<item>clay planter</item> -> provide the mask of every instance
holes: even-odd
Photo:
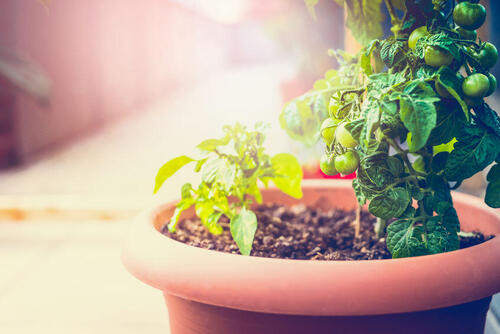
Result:
[[[482,334],[491,295],[500,291],[500,237],[495,238],[480,245],[448,253],[414,258],[365,261],[327,262],[273,259],[241,256],[196,248],[167,238],[158,231],[174,210],[174,202],[147,212],[140,216],[132,229],[128,243],[123,252],[123,261],[130,272],[145,283],[163,291],[168,307],[172,334],[253,334],[392,333],[418,334],[447,333]],[[331,206],[348,209],[355,208],[355,199],[349,181],[317,180],[304,183],[304,198],[299,201],[312,206]],[[455,192],[454,199],[464,231],[478,230],[487,234],[500,234],[500,216],[498,212],[485,207],[480,199]],[[299,202],[273,189],[263,191],[264,201],[292,205]],[[193,215],[192,210],[184,216]]]

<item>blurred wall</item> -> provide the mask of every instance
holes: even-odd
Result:
[[[44,108],[25,95],[16,93],[14,100],[3,97],[0,112],[7,115],[9,110],[14,110],[15,117],[11,125],[15,134],[12,145],[19,158],[24,159],[33,153],[57,143],[61,143],[85,131],[96,127],[104,120],[126,113],[168,93],[173,87],[211,73],[221,68],[225,61],[224,41],[227,33],[220,25],[188,9],[164,0],[137,1],[133,0],[54,0],[47,10],[36,0],[1,0],[0,5],[0,45],[31,59],[48,75],[52,82],[52,93],[50,106]]]

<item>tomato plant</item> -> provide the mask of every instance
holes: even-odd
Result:
[[[356,171],[357,178],[352,183],[360,206],[368,203],[368,210],[378,218],[376,233],[385,238],[393,257],[404,257],[438,253],[454,250],[459,247],[458,236],[460,225],[451,196],[451,190],[459,187],[462,181],[494,164],[489,174],[485,203],[496,208],[500,207],[500,118],[483,99],[497,89],[496,79],[489,71],[498,61],[498,51],[492,43],[478,39],[476,30],[484,24],[487,13],[478,0],[464,1],[441,0],[369,1],[337,0],[347,11],[347,27],[351,29],[353,35],[363,46],[360,52],[354,55],[341,51],[330,51],[340,65],[338,69],[327,72],[328,89],[320,91],[314,89],[289,103],[281,115],[282,120],[306,102],[301,124],[305,125],[312,116],[335,120],[335,126],[329,125],[329,131],[322,136],[325,141],[325,153],[321,161],[321,168],[326,174],[338,172],[344,174]],[[391,36],[384,38],[381,27],[385,10],[392,20]],[[306,142],[319,137],[313,133],[311,137],[303,131],[298,139]],[[305,1],[312,8],[319,1]],[[287,132],[294,131],[282,123]]]

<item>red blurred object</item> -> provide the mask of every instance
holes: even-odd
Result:
[[[345,176],[341,176],[341,174],[339,174],[332,176],[327,175],[322,172],[319,166],[319,162],[313,162],[315,163],[305,164],[302,166],[303,174],[303,178],[306,179],[355,179],[356,177],[356,173],[353,173]]]

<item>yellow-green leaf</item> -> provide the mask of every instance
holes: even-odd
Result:
[[[158,172],[156,176],[155,182],[154,193],[156,193],[161,187],[163,183],[185,165],[195,160],[187,156],[179,156],[169,161],[162,166]]]
[[[302,192],[301,183],[303,175],[302,169],[299,163],[295,157],[290,154],[282,153],[274,156],[271,160],[274,171],[276,176],[272,180],[275,185],[282,191],[292,197],[297,198],[302,198]]]

